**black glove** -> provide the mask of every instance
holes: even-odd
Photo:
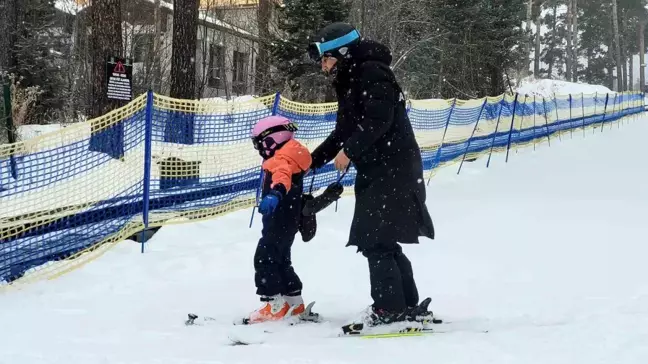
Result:
[[[338,200],[343,192],[344,188],[341,183],[335,182],[327,187],[325,191],[321,195],[306,201],[303,207],[302,212],[303,216],[309,216],[314,215],[327,207],[332,203]]]
[[[306,216],[302,214],[300,217],[299,226],[298,228],[301,234],[303,242],[307,242],[311,240],[315,237],[317,226],[316,216],[314,214],[312,215]],[[310,194],[303,194],[302,197],[302,206],[305,206],[308,202],[313,200],[315,198]]]

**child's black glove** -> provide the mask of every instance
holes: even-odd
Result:
[[[327,187],[326,189],[320,196],[312,198],[308,201],[306,201],[303,207],[302,212],[303,216],[310,216],[314,215],[327,207],[332,203],[339,199],[344,190],[344,188],[341,183],[335,182]]]
[[[315,236],[317,228],[316,216],[314,215],[306,216],[302,213],[300,217],[299,226],[299,230],[302,236],[302,240],[305,242],[312,240]],[[302,207],[306,206],[308,202],[313,200],[314,197],[310,194],[303,194],[302,197]]]

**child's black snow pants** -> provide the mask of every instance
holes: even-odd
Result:
[[[257,294],[263,296],[271,296],[279,294],[288,295],[301,295],[302,283],[292,266],[291,255],[291,248],[298,230],[302,207],[303,174],[293,175],[292,182],[292,187],[282,199],[273,213],[263,217],[263,223],[262,236],[259,240],[254,258],[255,276],[255,282],[257,289]],[[262,196],[265,196],[270,189],[270,174],[265,179]]]

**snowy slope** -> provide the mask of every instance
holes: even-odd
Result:
[[[61,278],[0,296],[0,363],[373,363],[545,363],[648,363],[648,248],[647,241],[648,191],[643,136],[648,135],[648,118],[583,135],[579,132],[533,150],[513,151],[507,165],[502,154],[494,156],[489,170],[485,168],[485,157],[466,165],[458,177],[454,166],[442,170],[429,185],[427,202],[434,219],[438,237],[404,249],[411,257],[422,296],[433,296],[433,310],[452,323],[442,327],[457,332],[416,338],[373,340],[332,337],[338,325],[356,316],[370,301],[366,261],[351,248],[344,248],[353,210],[353,197],[342,198],[337,214],[332,207],[318,216],[318,237],[306,244],[297,239],[293,253],[295,267],[305,284],[305,299],[318,301],[315,308],[330,321],[322,324],[279,329],[280,333],[268,336],[268,344],[230,347],[226,336],[234,332],[232,320],[259,306],[254,294],[252,257],[260,229],[258,214],[252,229],[248,229],[249,209],[207,222],[164,227],[153,239],[142,256],[136,243],[125,242],[90,264]],[[200,328],[182,325],[188,311],[213,316],[218,320]]]

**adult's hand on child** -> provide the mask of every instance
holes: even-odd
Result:
[[[259,205],[259,212],[264,215],[270,214],[274,212],[279,203],[281,199],[281,194],[277,191],[272,190],[264,197]]]
[[[334,165],[337,170],[341,172],[345,171],[350,162],[350,160],[345,153],[344,150],[340,150],[340,151],[334,160]]]

